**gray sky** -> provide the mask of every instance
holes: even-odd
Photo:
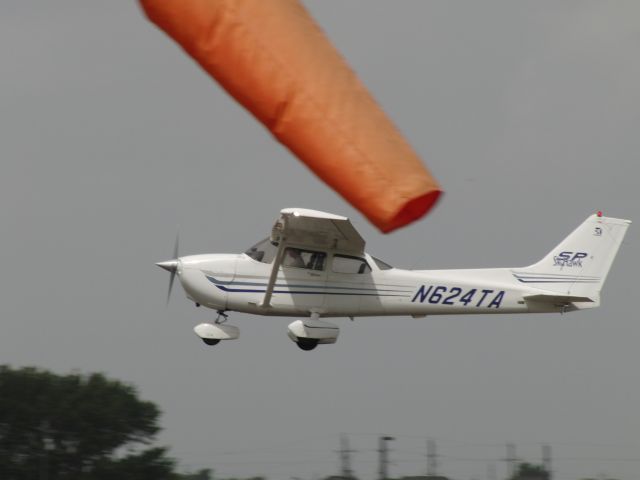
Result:
[[[281,207],[300,206],[349,215],[367,240],[369,251],[398,266],[432,268],[526,265],[541,257],[589,214],[601,208],[608,215],[639,220],[640,84],[640,3],[633,1],[448,2],[305,1],[312,13],[440,180],[446,193],[435,211],[419,223],[391,235],[381,236],[362,216],[310,174],[143,15],[134,1],[46,1],[13,0],[0,5],[0,219],[2,223],[0,363],[39,366],[57,371],[101,372],[137,385],[143,397],[157,402],[163,410],[161,443],[167,444],[186,470],[211,466],[222,475],[268,474],[271,479],[331,474],[337,470],[338,433],[350,432],[356,472],[365,480],[375,478],[376,434],[395,434],[392,475],[422,473],[426,436],[438,440],[443,472],[457,479],[484,478],[493,458],[499,477],[504,476],[504,442],[514,441],[522,458],[538,462],[541,441],[553,445],[558,480],[603,473],[625,480],[635,479],[640,468],[640,375],[637,368],[640,324],[635,303],[639,259],[637,225],[632,226],[605,287],[602,308],[573,315],[400,318],[343,320],[339,343],[310,353],[299,351],[284,334],[290,319],[232,314],[242,339],[207,349],[192,333],[193,325],[212,318],[212,312],[192,307],[177,287],[169,307],[164,307],[168,275],[153,264],[170,256],[176,228],[180,225],[182,254],[241,251],[267,234]]]

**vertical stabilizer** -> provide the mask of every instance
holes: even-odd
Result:
[[[631,221],[622,219],[604,217],[599,213],[589,217],[545,257],[537,263],[528,267],[511,270],[518,282],[550,292],[553,294],[589,298],[594,302],[598,302],[601,289]]]

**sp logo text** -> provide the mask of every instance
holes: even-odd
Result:
[[[582,262],[584,258],[588,256],[587,252],[581,252],[564,251],[553,257],[554,262],[554,266],[567,267],[583,267]]]

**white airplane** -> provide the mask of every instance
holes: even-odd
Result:
[[[209,254],[178,257],[176,240],[174,259],[156,264],[171,273],[169,295],[176,274],[190,301],[217,311],[219,317],[212,323],[202,323],[194,328],[195,333],[208,345],[239,338],[239,328],[225,323],[228,311],[275,316],[303,316],[288,326],[288,335],[302,350],[311,350],[320,344],[331,344],[337,342],[339,327],[323,319],[330,317],[389,316],[409,315],[416,318],[439,314],[496,314],[566,312],[599,306],[601,289],[628,227],[632,221],[601,216],[601,212],[590,216],[543,259],[531,266],[515,268],[435,270],[407,270],[394,267],[364,252],[365,243],[348,218],[323,212],[298,208],[288,208],[281,211],[269,237],[240,254]]]

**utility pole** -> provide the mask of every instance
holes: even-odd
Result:
[[[495,463],[489,463],[487,467],[487,480],[497,480],[497,476],[496,467]]]
[[[438,460],[436,443],[434,439],[427,439],[427,476],[437,476]]]
[[[553,479],[552,466],[552,450],[550,445],[544,444],[542,447],[542,463],[544,468],[548,474],[548,479],[551,480]]]
[[[345,479],[350,479],[354,478],[353,471],[351,468],[351,453],[356,452],[350,449],[349,446],[348,438],[345,434],[341,434],[340,439],[340,448],[338,452],[340,460],[340,467],[341,477]]]
[[[388,480],[388,467],[389,461],[388,456],[389,450],[387,444],[390,441],[395,440],[395,438],[390,436],[379,436],[379,446],[378,450],[379,456],[379,480]]]
[[[511,443],[507,443],[506,448],[506,453],[507,453],[505,461],[507,462],[508,478],[510,479],[515,476],[517,467],[517,463],[516,448],[515,444]]]

